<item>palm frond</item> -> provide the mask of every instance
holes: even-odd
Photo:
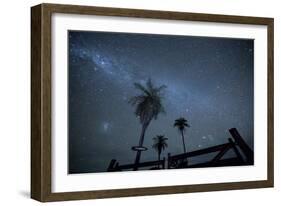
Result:
[[[181,117],[177,119],[176,119],[174,123],[174,127],[179,127],[177,128],[181,131],[184,131],[186,127],[190,127],[190,125],[189,125],[187,120],[185,118]]]
[[[147,88],[149,91],[153,91],[155,89],[152,83],[151,78],[149,78],[146,83]]]
[[[131,97],[128,102],[129,103],[133,105],[139,104],[140,103],[144,101],[146,97],[145,95],[140,95],[132,97]]]
[[[136,88],[148,95],[151,95],[148,89],[143,86],[142,84],[138,83],[134,83],[135,88]]]
[[[159,92],[161,91],[167,86],[163,85],[159,86],[161,87],[154,87],[153,83],[152,83],[151,79],[148,79],[145,86],[139,83],[134,83],[135,87],[144,93],[141,93],[143,94],[132,97],[129,101],[130,105],[136,106],[135,113],[135,115],[139,117],[140,121],[142,124],[150,122],[153,118],[156,119],[160,113],[165,113],[164,107],[162,103],[162,94]]]
[[[162,91],[168,87],[166,85],[162,85],[154,90],[156,91],[154,92],[158,93]]]

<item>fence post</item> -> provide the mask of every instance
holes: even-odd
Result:
[[[171,155],[172,154],[168,153],[167,166],[168,169],[170,169],[170,167]]]
[[[163,157],[162,168],[165,169],[165,157]]]

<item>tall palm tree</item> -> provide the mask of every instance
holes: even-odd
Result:
[[[137,148],[133,149],[137,151],[137,152],[135,160],[135,165],[134,170],[137,170],[141,155],[141,151],[145,150],[144,146],[143,148],[143,143],[146,130],[150,123],[152,119],[157,119],[158,115],[161,113],[165,113],[164,106],[163,108],[162,101],[162,93],[166,86],[164,85],[158,86],[160,87],[155,87],[152,82],[151,79],[148,79],[145,85],[140,84],[138,83],[134,83],[135,88],[139,90],[140,90],[140,94],[131,98],[129,102],[132,106],[135,106],[135,114],[139,119],[142,126],[141,135],[140,134],[139,144]]]
[[[169,139],[164,137],[166,136],[162,135],[157,135],[157,136],[153,138],[154,142],[155,143],[151,146],[158,152],[158,160],[160,163],[160,157],[163,150],[167,147],[168,147],[168,145],[166,141],[167,140]],[[160,167],[160,165],[157,166]]]
[[[186,149],[184,137],[184,134],[186,127],[190,127],[190,126],[185,118],[181,117],[181,118],[175,120],[174,127],[177,127],[181,134],[182,138],[183,145],[184,151],[184,153],[186,153]]]

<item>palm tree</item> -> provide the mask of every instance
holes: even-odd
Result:
[[[160,113],[165,113],[164,106],[163,108],[162,101],[162,91],[166,88],[165,84],[158,87],[155,87],[152,83],[151,79],[147,79],[146,85],[143,85],[138,83],[134,83],[135,88],[141,91],[141,94],[138,95],[131,98],[129,102],[132,105],[136,107],[135,112],[135,114],[139,119],[142,126],[141,135],[140,134],[139,144],[137,147],[133,147],[133,150],[137,151],[134,170],[138,170],[138,165],[140,160],[141,152],[142,151],[146,150],[147,149],[143,147],[143,143],[146,130],[150,123],[153,118],[156,119]]]
[[[181,118],[175,120],[174,127],[177,127],[181,134],[183,143],[184,153],[186,153],[186,149],[184,137],[184,134],[186,127],[190,127],[190,126],[185,118],[181,117]]]
[[[166,136],[162,135],[157,135],[157,136],[153,138],[154,142],[155,143],[151,146],[158,152],[158,160],[160,163],[160,157],[163,150],[167,147],[168,147],[168,145],[166,141],[167,140],[169,139],[164,137]],[[157,166],[160,167],[160,165]]]

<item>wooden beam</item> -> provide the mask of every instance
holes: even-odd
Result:
[[[190,152],[182,154],[171,156],[170,155],[170,159],[182,159],[195,156],[201,155],[214,152],[219,151],[225,147],[228,146],[230,146],[230,143],[227,143],[223,144],[207,148],[203,149]]]
[[[212,167],[229,166],[235,166],[248,165],[244,162],[245,163],[239,161],[239,159],[235,157],[236,158],[232,158],[222,159],[217,161],[216,164],[211,164],[211,162],[207,162],[195,164],[188,166],[188,168],[193,168],[208,167]]]
[[[228,138],[229,142],[232,144],[232,148],[234,151],[237,157],[237,158],[241,160],[241,162],[244,162],[244,159],[239,151],[236,146],[235,142],[230,138]]]
[[[231,147],[231,144],[228,145],[223,148],[222,149],[211,161],[210,164],[212,165],[217,163],[225,154]]]
[[[242,152],[245,154],[247,161],[247,163],[252,164],[254,163],[254,155],[252,150],[247,144],[244,140],[239,133],[236,128],[233,128],[229,130],[230,133],[239,147],[240,147]]]
[[[159,165],[159,164],[163,165],[164,160],[159,160],[161,161],[155,161],[143,162],[138,164],[138,168],[141,167],[145,167]],[[131,169],[133,168],[135,164],[127,164],[125,165],[120,165],[119,164],[118,169]]]

